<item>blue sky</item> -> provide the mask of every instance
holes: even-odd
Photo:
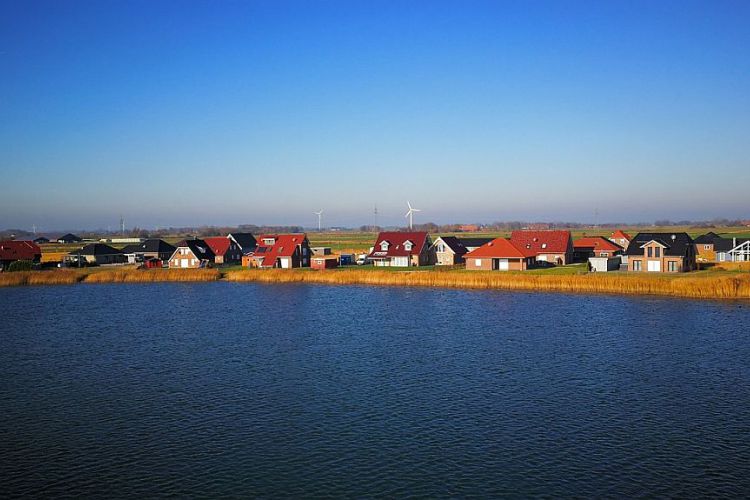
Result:
[[[224,224],[317,224],[312,211],[325,208],[325,224],[356,226],[373,222],[372,209],[377,203],[381,224],[403,224],[407,199],[423,210],[417,220],[443,223],[506,220],[581,220],[629,221],[750,216],[750,2],[682,2],[375,2],[4,1],[0,18],[0,227],[82,228],[116,226],[122,213],[129,226]]]

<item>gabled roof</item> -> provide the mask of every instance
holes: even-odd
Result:
[[[728,252],[736,247],[745,243],[750,240],[750,238],[717,238],[714,242],[714,250],[718,252]]]
[[[196,257],[201,260],[208,260],[213,261],[215,257],[213,252],[206,242],[201,239],[191,239],[189,240],[183,240],[176,244],[177,248],[181,247],[185,247],[189,248]]]
[[[160,239],[149,239],[141,243],[128,245],[122,249],[122,252],[126,254],[141,253],[172,253],[177,249],[174,246]]]
[[[368,257],[373,258],[406,257],[405,256],[417,255],[421,253],[425,247],[428,237],[428,232],[382,232],[379,233],[372,251]],[[388,243],[388,251],[381,250],[381,243],[386,240]],[[412,247],[410,251],[405,250],[404,245],[408,240],[412,243]]]
[[[68,253],[72,256],[79,255],[96,256],[113,255],[119,255],[123,254],[123,252],[106,244],[102,243],[93,243],[85,246],[81,249]]]
[[[535,254],[558,253],[567,253],[571,238],[570,232],[565,230],[518,230],[512,232],[510,239],[517,247],[524,247],[535,252]]]
[[[0,241],[0,260],[34,260],[37,256],[41,256],[41,250],[37,244],[31,241],[21,240],[19,241]]]
[[[485,237],[481,237],[471,238],[473,237],[465,238],[461,237],[457,239],[463,244],[463,246],[468,248],[471,247],[477,248],[493,240],[493,238]]]
[[[306,233],[293,233],[289,234],[263,234],[258,237],[258,245],[252,255],[263,258],[259,265],[270,267],[275,264],[276,258],[281,257],[289,257],[293,256],[298,246],[304,244],[307,240]],[[273,245],[264,245],[262,240],[271,238],[275,241]]]
[[[721,238],[719,235],[713,232],[710,232],[699,236],[694,239],[694,243],[699,244],[709,244],[714,243],[715,240]]]
[[[461,240],[454,236],[438,236],[433,243],[433,245],[437,244],[438,240],[441,240],[453,253],[458,255],[462,255],[468,252],[468,250],[465,246]]]
[[[500,237],[493,240],[466,254],[464,258],[520,258],[535,257],[537,253],[534,250],[525,248],[525,246],[520,246],[508,239]]]
[[[233,239],[239,246],[241,250],[245,253],[254,249],[257,245],[256,238],[252,234],[248,232],[249,233],[230,233],[227,238]]]
[[[33,240],[34,243],[48,243],[50,240],[48,238],[41,236],[43,237],[39,237]]]
[[[56,241],[62,241],[79,242],[83,239],[71,233],[68,233],[64,235],[57,238]]]
[[[631,241],[626,251],[626,255],[643,255],[644,251],[642,246],[652,241],[656,241],[665,248],[664,253],[665,256],[686,256],[694,243],[691,237],[686,232],[678,232],[676,233],[638,233]]]
[[[219,255],[224,256],[230,248],[230,244],[234,242],[227,237],[210,237],[204,239],[215,255]]]
[[[627,239],[628,241],[632,240],[631,236],[623,231],[619,229],[615,231],[610,235],[610,239]]]
[[[623,250],[623,248],[611,241],[601,236],[597,236],[595,237],[585,237],[574,240],[573,244],[575,250],[591,249],[595,251],[609,251],[614,252]]]

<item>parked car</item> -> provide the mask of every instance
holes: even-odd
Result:
[[[370,263],[369,259],[367,258],[367,254],[361,254],[357,257],[356,264],[359,265],[365,265]]]

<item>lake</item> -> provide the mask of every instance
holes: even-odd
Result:
[[[331,496],[368,497],[549,496],[553,497],[746,496],[750,491],[750,303],[626,297],[348,286],[166,283],[143,285],[83,285],[0,289],[0,496],[193,496],[292,497]]]

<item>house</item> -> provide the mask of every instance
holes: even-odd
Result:
[[[290,268],[309,267],[311,254],[309,241],[305,233],[294,233],[290,234],[266,234],[258,236],[258,244],[254,252],[242,261],[253,267],[266,268],[279,268],[286,269]]]
[[[600,236],[594,237],[585,237],[577,239],[573,243],[574,250],[573,257],[573,262],[586,262],[591,257],[609,257],[619,255],[624,249],[610,240]]]
[[[50,240],[48,238],[44,237],[39,237],[35,239],[34,238],[33,242],[39,245],[40,244],[45,244],[50,242]]]
[[[217,264],[235,264],[241,262],[242,254],[240,246],[233,240],[227,237],[210,237],[208,238],[204,238],[205,243],[211,248],[215,256],[214,262]]]
[[[42,252],[38,245],[31,241],[20,240],[22,241],[0,241],[0,270],[6,270],[13,262],[20,261],[29,261],[33,263],[40,263]]]
[[[515,243],[509,239],[501,237],[493,240],[478,248],[464,255],[467,270],[490,270],[507,271],[511,270],[522,271],[535,267],[537,258],[537,252],[533,249],[528,248],[524,245],[520,245]]]
[[[480,226],[476,224],[463,224],[458,227],[458,231],[461,232],[477,232],[481,230]]]
[[[168,261],[175,251],[176,247],[160,239],[149,239],[138,244],[128,245],[121,250],[127,257],[129,263],[144,261],[148,259],[155,258],[164,261]]]
[[[127,257],[122,251],[103,243],[93,243],[85,246],[81,249],[69,253],[64,259],[68,265],[100,265],[123,264],[127,263]]]
[[[339,261],[337,257],[329,254],[330,255],[313,255],[311,259],[311,268],[319,270],[332,269],[338,267]]]
[[[638,233],[631,241],[625,253],[628,257],[628,270],[636,272],[682,272],[691,271],[696,268],[696,256],[694,243],[691,237],[685,232],[677,233]]]
[[[716,261],[721,262],[745,262],[750,261],[750,239],[746,238],[722,238],[715,240]]]
[[[57,242],[62,244],[73,243],[77,243],[82,241],[82,238],[70,233],[67,233],[57,239]]]
[[[427,232],[379,232],[374,246],[366,258],[376,266],[384,267],[404,267],[429,265],[433,262],[430,237]]]
[[[214,262],[215,256],[213,252],[206,242],[200,239],[188,239],[177,243],[176,249],[169,259],[169,268],[187,268],[191,269],[208,267]]]
[[[618,229],[609,236],[609,240],[615,243],[624,249],[627,248],[632,238],[629,234],[622,231]]]
[[[537,261],[545,262],[556,265],[563,265],[570,264],[573,259],[573,246],[570,232],[565,230],[516,230],[511,233],[510,241],[517,247],[522,247],[535,253]]]
[[[235,242],[239,247],[242,254],[246,255],[254,251],[257,245],[257,242],[254,236],[251,233],[240,232],[236,233],[231,233],[226,237]]]
[[[493,238],[460,238],[452,236],[441,236],[436,238],[432,245],[432,250],[435,256],[435,265],[454,265],[463,263],[465,254],[474,250],[491,241]]]

